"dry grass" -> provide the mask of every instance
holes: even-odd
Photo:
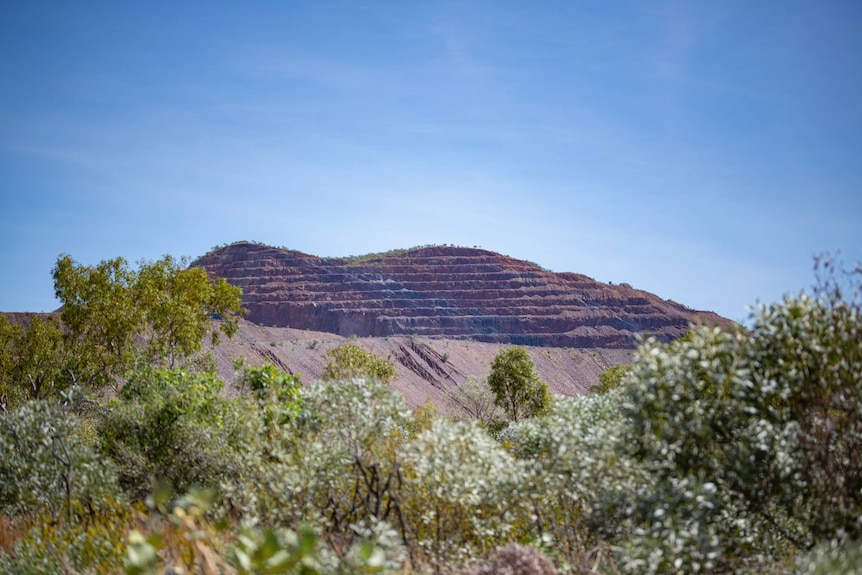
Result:
[[[0,551],[10,552],[17,541],[23,537],[31,524],[31,519],[23,517],[15,518],[10,518],[0,514]]]

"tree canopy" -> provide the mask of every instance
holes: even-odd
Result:
[[[208,332],[214,343],[218,341],[219,332],[232,336],[244,311],[241,305],[241,288],[229,285],[224,279],[211,279],[201,267],[187,267],[187,259],[176,259],[168,255],[156,261],[140,261],[138,270],[131,269],[124,257],[103,261],[93,267],[79,264],[68,255],[61,255],[52,271],[56,295],[62,304],[61,318],[67,334],[81,352],[83,362],[79,368],[88,379],[104,384],[121,375],[139,357],[144,356],[151,364],[171,368],[200,350],[203,338]],[[215,317],[221,320],[215,326],[210,320]]]
[[[34,317],[28,326],[14,325],[4,316],[0,316],[0,406],[7,408],[14,407],[28,400],[40,400],[65,390],[71,384],[71,376],[67,370],[70,366],[69,350],[64,344],[62,330],[54,318]]]
[[[516,422],[524,418],[531,417],[545,412],[551,404],[552,400],[546,383],[540,380],[533,361],[526,349],[518,346],[500,350],[493,362],[491,372],[488,377],[488,383],[495,396],[495,403],[503,409],[510,420]]]

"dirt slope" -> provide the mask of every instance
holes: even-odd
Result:
[[[493,358],[506,344],[440,338],[400,336],[365,338],[347,338],[333,334],[288,328],[266,327],[243,321],[233,341],[224,341],[214,349],[220,374],[228,382],[233,380],[233,358],[246,358],[248,365],[258,365],[268,360],[290,373],[301,373],[304,383],[318,379],[323,371],[326,350],[349,341],[392,361],[398,370],[394,387],[403,394],[410,406],[420,405],[430,396],[445,410],[443,391],[460,384],[469,376],[482,377],[488,374]],[[598,381],[598,374],[612,365],[630,362],[631,351],[622,349],[590,349],[527,347],[543,380],[547,381],[552,392],[565,395],[577,395]]]

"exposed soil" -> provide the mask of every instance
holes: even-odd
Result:
[[[260,326],[244,320],[233,340],[223,342],[214,349],[220,374],[228,383],[234,379],[233,358],[245,358],[248,365],[259,365],[268,361],[293,374],[302,374],[302,381],[309,382],[318,379],[325,367],[325,351],[348,341],[390,360],[396,367],[397,375],[393,385],[411,406],[422,405],[430,395],[442,410],[446,410],[444,391],[463,382],[468,376],[483,377],[489,373],[491,364],[497,353],[508,344],[416,336],[349,338],[328,333],[286,328]],[[594,348],[584,349],[527,346],[541,378],[548,383],[552,393],[572,396],[582,393],[598,381],[598,374],[610,366],[631,361],[631,350]]]
[[[733,323],[711,312],[696,311],[625,284],[608,285],[579,274],[550,272],[530,263],[480,249],[445,247],[421,248],[358,260],[322,258],[290,250],[248,243],[238,243],[211,252],[195,262],[212,274],[242,287],[249,320],[260,325],[295,328],[359,337],[426,336],[497,343],[552,347],[633,349],[639,335],[652,335],[666,342],[685,334],[692,322],[725,325]]]

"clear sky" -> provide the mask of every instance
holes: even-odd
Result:
[[[121,255],[132,262],[165,254],[201,256],[214,245],[253,239],[321,256],[342,256],[429,244],[477,246],[538,263],[548,269],[583,273],[601,281],[624,282],[693,307],[744,320],[747,305],[771,301],[811,285],[813,255],[840,250],[848,263],[862,258],[862,3],[851,0],[679,2],[646,1],[284,1],[274,2],[2,2],[0,12],[0,311],[48,311],[56,308],[50,270],[61,252],[89,265]]]

